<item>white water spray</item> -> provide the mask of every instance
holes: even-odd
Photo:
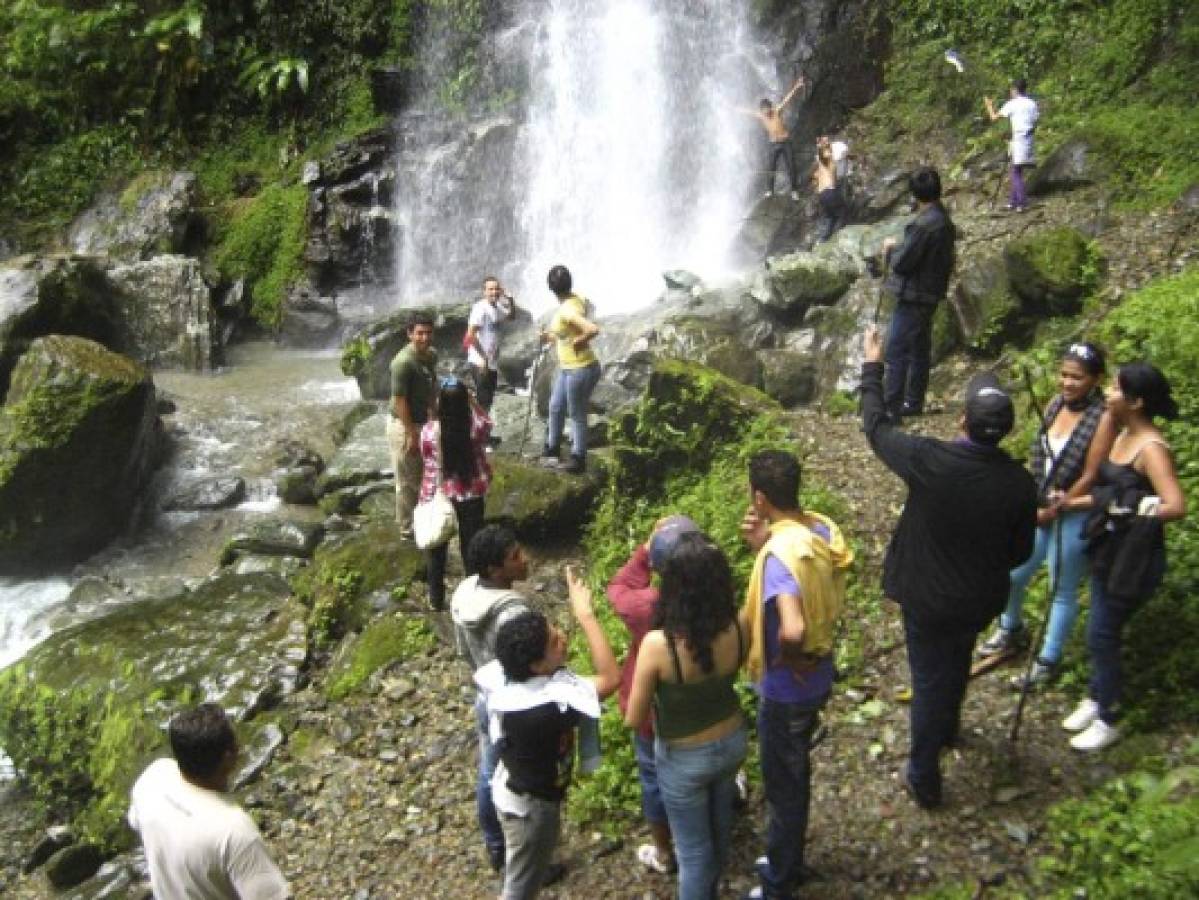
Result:
[[[534,309],[551,305],[543,278],[551,265],[562,262],[572,269],[577,289],[592,299],[601,315],[632,311],[651,302],[661,289],[663,270],[688,267],[709,278],[719,274],[728,248],[740,224],[756,166],[755,125],[737,111],[753,105],[761,90],[749,29],[737,4],[659,0],[529,0],[513,28],[496,39],[514,47],[528,80],[523,118],[502,126],[484,122],[465,127],[468,135],[447,147],[444,121],[438,130],[426,117],[400,125],[410,137],[401,153],[398,217],[402,237],[397,276],[401,301],[412,303],[472,290],[484,271],[497,271]],[[495,141],[501,150],[471,154],[484,141]]]

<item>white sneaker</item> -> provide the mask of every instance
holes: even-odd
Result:
[[[1071,746],[1076,750],[1089,752],[1103,750],[1117,741],[1120,737],[1118,729],[1106,723],[1101,719],[1096,718],[1087,729],[1070,739]]]
[[[1072,732],[1081,732],[1089,727],[1098,718],[1099,707],[1096,701],[1088,697],[1083,699],[1072,713],[1062,721],[1062,727],[1066,730]]]

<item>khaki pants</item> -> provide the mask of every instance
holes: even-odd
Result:
[[[417,501],[422,475],[423,466],[419,452],[404,453],[403,449],[405,440],[406,430],[402,422],[394,417],[389,417],[387,425],[387,432],[391,461],[395,475],[396,511],[396,520],[400,527],[401,537],[412,538],[413,511]],[[413,440],[419,443],[419,425]]]

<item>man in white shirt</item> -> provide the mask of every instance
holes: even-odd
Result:
[[[994,121],[1001,117],[1008,118],[1011,124],[1012,134],[1009,146],[1009,155],[1011,167],[1011,193],[1008,208],[1021,213],[1028,207],[1024,181],[1024,170],[1035,164],[1033,137],[1039,117],[1039,110],[1036,102],[1027,96],[1027,82],[1021,78],[1013,81],[1010,88],[1010,97],[997,111],[990,97],[983,98],[990,121]]]
[[[175,759],[162,758],[150,764],[132,788],[128,822],[141,836],[150,873],[151,885],[156,900],[282,900],[291,896],[287,881],[270,857],[256,825],[244,811],[227,796],[229,781],[238,761],[238,747],[231,723],[219,705],[208,703],[178,713],[169,724],[169,738]]]
[[[500,345],[500,325],[515,315],[516,309],[513,297],[506,293],[495,276],[487,275],[483,282],[483,297],[472,306],[468,321],[468,326],[464,342],[467,352],[467,360],[474,378],[477,400],[485,411],[490,411],[498,381],[498,360]]]

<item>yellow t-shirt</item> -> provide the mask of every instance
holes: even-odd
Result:
[[[583,334],[581,329],[574,325],[563,321],[563,315],[569,312],[581,318],[587,318],[587,300],[573,293],[561,301],[550,322],[549,332],[556,337],[556,347],[560,368],[566,370],[586,367],[597,361],[594,351],[588,346],[582,350],[575,349],[573,341]]]

